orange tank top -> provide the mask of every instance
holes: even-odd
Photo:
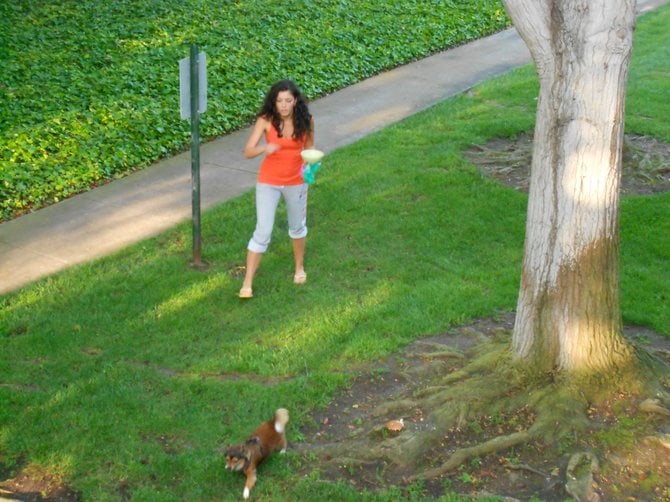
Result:
[[[266,134],[266,142],[280,144],[280,149],[273,153],[265,156],[261,164],[258,176],[258,182],[276,185],[296,185],[304,183],[301,172],[303,162],[300,154],[304,147],[305,142],[304,138],[298,140],[291,138],[280,137],[272,124]]]

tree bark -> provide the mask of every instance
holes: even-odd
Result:
[[[530,49],[539,77],[540,84],[533,151],[523,267],[512,345],[515,354],[546,370],[579,371],[600,371],[622,362],[631,355],[623,339],[619,297],[619,202],[625,90],[635,21],[634,0],[503,0],[516,28]]]

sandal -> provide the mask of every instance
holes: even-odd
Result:
[[[240,289],[239,294],[239,298],[246,299],[252,298],[253,297],[253,293],[252,288],[246,288],[244,287]]]
[[[294,284],[303,284],[305,283],[307,279],[307,275],[304,270],[302,270],[297,273],[294,276],[293,280]]]

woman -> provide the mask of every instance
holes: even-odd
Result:
[[[281,197],[285,199],[288,218],[289,235],[292,240],[295,263],[294,284],[304,284],[307,278],[304,268],[305,239],[307,234],[306,217],[308,185],[303,180],[301,170],[302,165],[301,150],[314,147],[314,123],[304,98],[295,84],[289,80],[282,80],[272,85],[265,98],[250,136],[244,148],[244,156],[249,159],[263,155],[256,186],[256,206],[257,218],[256,227],[247,247],[246,272],[242,287],[238,293],[241,298],[253,298],[253,280],[262,256],[270,243],[277,206]]]

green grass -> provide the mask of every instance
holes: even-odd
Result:
[[[510,137],[533,128],[537,85],[533,70],[526,66],[327,156],[316,184],[311,191],[307,264],[310,283],[297,289],[292,283],[292,259],[283,214],[279,214],[275,236],[255,283],[255,299],[243,302],[235,296],[242,280],[233,273],[244,262],[244,248],[255,219],[251,192],[202,215],[203,254],[210,267],[204,272],[191,269],[190,225],[183,225],[99,261],[70,269],[0,298],[0,472],[6,477],[31,464],[61,476],[87,500],[118,500],[123,493],[137,500],[238,500],[243,477],[224,472],[219,446],[242,439],[279,405],[290,409],[289,442],[301,441],[300,427],[310,423],[309,414],[329,402],[337,391],[345,388],[362,364],[387,355],[418,338],[447,330],[450,326],[515,308],[525,224],[526,196],[482,176],[461,154],[463,148],[500,136]],[[622,308],[625,321],[645,325],[670,337],[668,262],[670,193],[624,199],[622,206]],[[670,24],[670,7],[643,17],[637,31],[629,103],[644,103],[645,132],[670,143],[664,106],[670,101],[670,89],[656,86],[639,64],[667,77],[670,67],[666,52],[670,37],[661,27]],[[421,487],[393,488],[381,494],[359,493],[349,485],[320,482],[318,471],[304,478],[296,474],[309,460],[292,451],[265,464],[253,494],[256,500],[396,500],[403,495],[419,501]],[[628,132],[641,132],[635,117],[642,105],[629,113]]]
[[[0,221],[57,201],[144,166],[164,156],[187,149],[190,139],[190,122],[180,119],[178,61],[189,55],[190,44],[196,44],[207,54],[208,108],[201,120],[201,137],[213,137],[235,130],[251,121],[271,83],[281,78],[294,78],[309,98],[318,97],[400,64],[492,33],[509,25],[500,0],[470,0],[464,3],[447,0],[408,0],[381,5],[377,0],[298,0],[291,3],[246,0],[242,2],[211,0],[160,0],[124,1],[90,0],[27,1],[9,0],[0,3]]]

